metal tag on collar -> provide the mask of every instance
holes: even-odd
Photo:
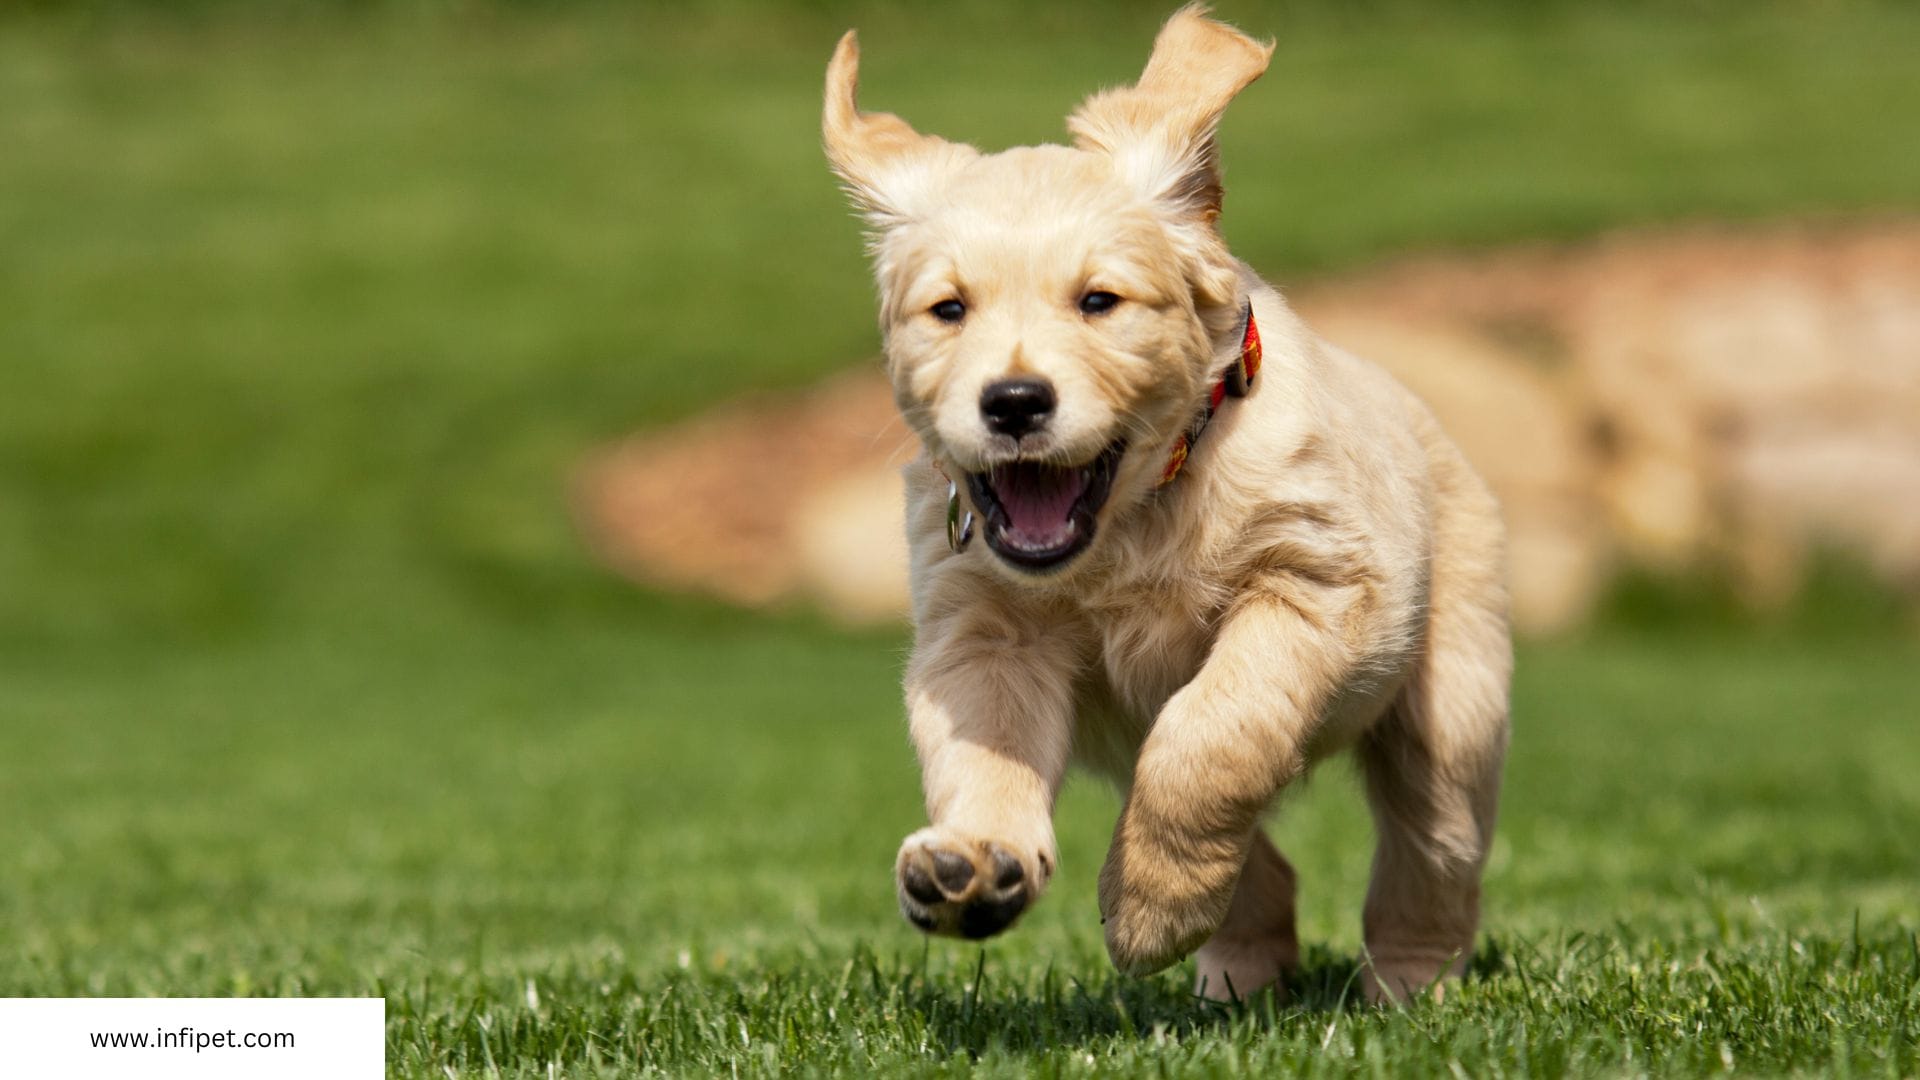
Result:
[[[1242,324],[1241,346],[1237,357],[1224,371],[1222,381],[1227,395],[1236,398],[1245,397],[1249,391],[1258,360],[1250,360],[1250,354],[1259,349],[1258,331],[1254,328],[1252,307],[1250,299],[1245,303]]]
[[[949,487],[946,518],[948,539],[951,550],[956,553],[963,552],[972,539],[974,527],[974,513],[970,510],[962,512],[957,483],[949,478]]]

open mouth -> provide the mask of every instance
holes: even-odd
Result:
[[[1093,539],[1097,514],[1110,494],[1114,472],[1125,449],[1125,440],[1117,440],[1089,464],[1071,467],[1026,460],[1001,464],[988,471],[968,474],[968,486],[973,501],[986,517],[984,536],[989,547],[1013,566],[1039,574],[1056,569],[1083,550]]]

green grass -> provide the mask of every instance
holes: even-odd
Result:
[[[1282,1009],[1223,1010],[1188,998],[1184,970],[1137,983],[1115,979],[1103,956],[1092,888],[1115,803],[1096,783],[1075,782],[1060,813],[1063,871],[1055,889],[1012,935],[987,946],[925,942],[893,912],[889,860],[919,811],[892,686],[900,642],[645,601],[620,625],[312,638],[117,663],[110,676],[89,660],[7,669],[9,751],[0,793],[0,851],[7,851],[0,994],[379,993],[389,998],[389,1062],[400,1073],[613,1074],[636,1065],[689,1074],[782,1068],[1094,1073],[1122,1065],[1206,1074],[1246,1065],[1314,1072],[1658,1072],[1845,1070],[1893,1077],[1920,1067],[1920,925],[1911,840],[1920,828],[1915,648],[1883,641],[1603,638],[1523,652],[1504,822],[1488,878],[1487,943],[1473,977],[1443,1004],[1384,1014],[1349,1008],[1368,846],[1364,809],[1344,767],[1329,767],[1281,809],[1273,830],[1301,870],[1309,965],[1298,1002]]]
[[[214,2],[171,14],[111,3],[0,17],[0,812],[0,994],[382,993],[389,999],[389,1062],[399,1075],[771,1071],[1223,1072],[1708,1073],[1855,1072],[1908,1076],[1920,1068],[1918,663],[1912,639],[1828,619],[1766,635],[1712,621],[1680,634],[1644,588],[1622,601],[1635,628],[1522,651],[1514,751],[1477,975],[1444,1004],[1386,1013],[1347,1008],[1368,842],[1364,813],[1340,767],[1288,800],[1275,831],[1304,874],[1304,931],[1315,946],[1296,1007],[1232,1011],[1190,1001],[1181,975],[1119,982],[1101,955],[1091,892],[1114,802],[1093,784],[1074,785],[1062,809],[1063,879],[1014,935],[987,948],[924,943],[893,913],[887,866],[920,812],[895,689],[902,639],[634,594],[587,563],[564,510],[566,470],[596,441],[753,389],[793,385],[871,353],[875,335],[858,241],[814,145],[820,64],[844,24],[866,31],[869,99],[934,130],[991,144],[1051,137],[1078,94],[1136,72],[1158,8],[1051,8],[1026,38],[1005,33],[1006,4],[850,11],[715,4],[678,19],[591,6],[276,5],[273,16]],[[1252,261],[1290,282],[1410,247],[1473,245],[1673,220],[1900,212],[1920,207],[1920,164],[1901,119],[1920,114],[1914,9],[1860,4],[1436,10],[1382,3],[1357,14],[1314,4],[1226,13],[1281,40],[1274,68],[1228,120],[1229,232]]]

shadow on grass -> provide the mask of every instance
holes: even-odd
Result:
[[[1074,1047],[1127,1039],[1175,1040],[1233,1030],[1288,1028],[1335,1014],[1356,1013],[1370,1008],[1361,991],[1360,958],[1311,948],[1300,969],[1287,978],[1284,998],[1257,992],[1244,1001],[1214,1002],[1192,994],[1185,969],[1149,979],[1126,979],[1114,973],[1091,983],[1059,976],[1050,968],[1035,985],[995,987],[993,970],[983,949],[973,979],[957,993],[951,981],[917,982],[905,996],[904,1005],[922,1022],[928,1044],[975,1058],[994,1050],[1016,1052],[1053,1047]],[[1476,955],[1466,977],[1472,981],[1491,977],[1506,969],[1507,957],[1497,943],[1487,942]]]

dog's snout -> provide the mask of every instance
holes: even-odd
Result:
[[[1044,425],[1056,406],[1056,396],[1050,383],[1040,378],[1002,379],[987,385],[981,395],[980,410],[987,425],[993,432],[1017,438]]]

